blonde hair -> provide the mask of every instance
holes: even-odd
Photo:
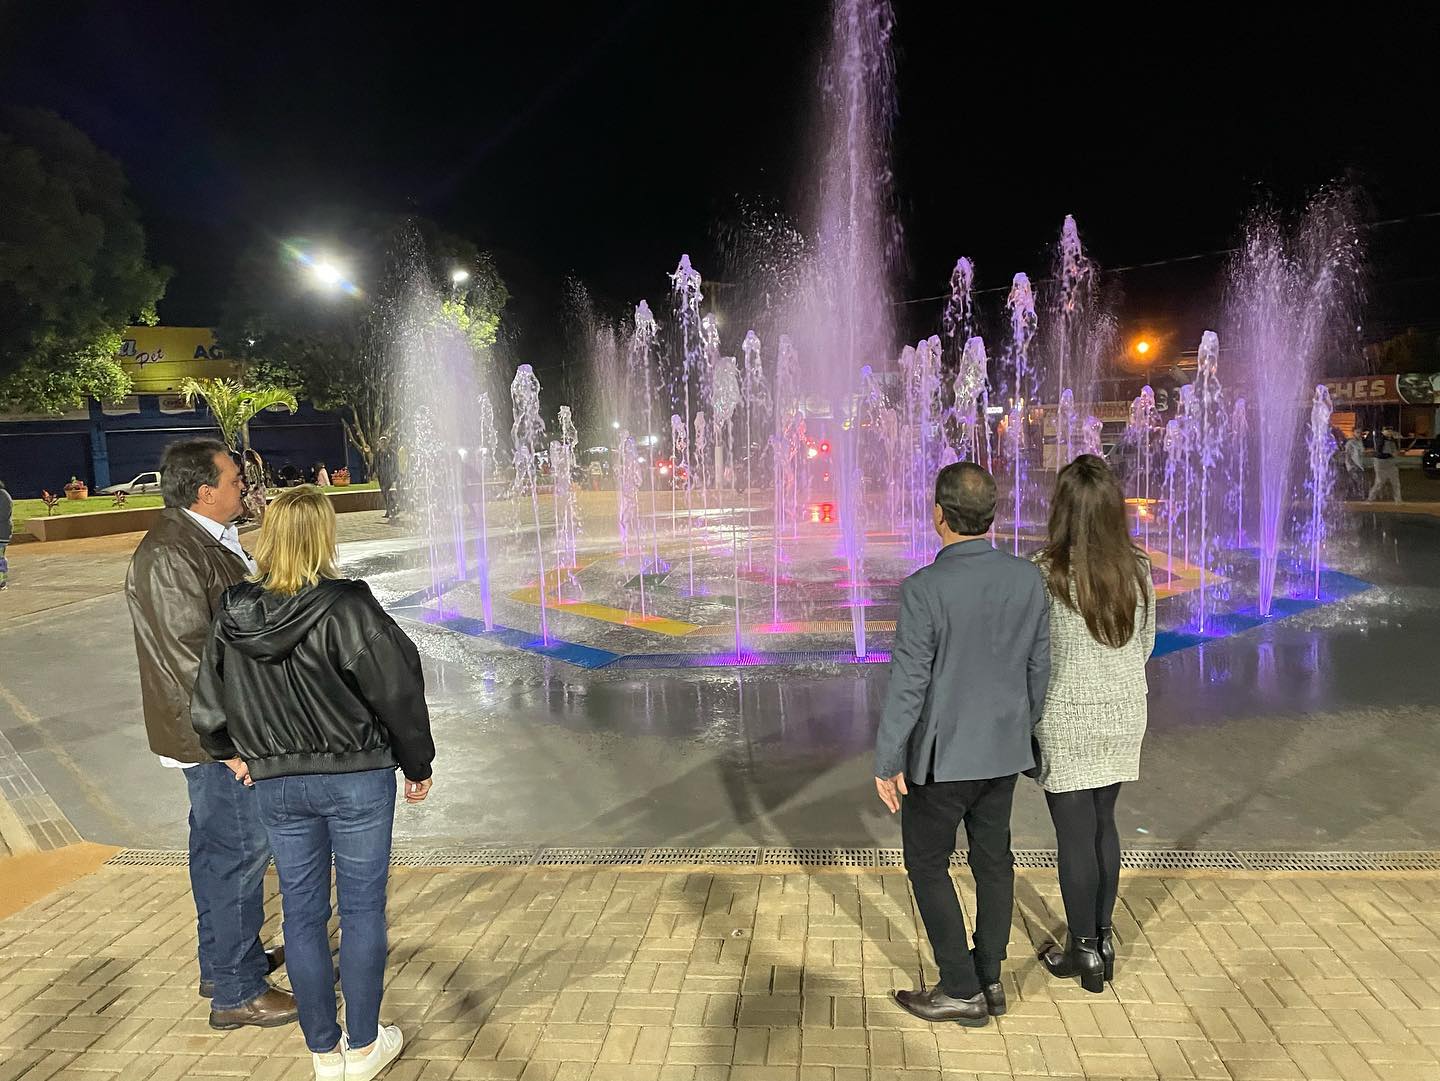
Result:
[[[340,578],[336,565],[336,518],[332,503],[320,488],[313,485],[303,485],[283,490],[267,505],[255,551],[257,571],[250,579],[266,590],[289,596],[324,579]]]

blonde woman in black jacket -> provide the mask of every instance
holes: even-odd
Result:
[[[434,752],[418,652],[361,581],[341,579],[335,566],[335,515],[329,500],[317,487],[307,485],[283,491],[268,507],[255,553],[258,570],[249,580],[226,591],[212,631],[192,700],[192,720],[204,749],[218,760],[236,760],[236,780],[254,786],[280,878],[288,969],[317,1080],[369,1081],[395,1059],[404,1042],[398,1028],[378,1024],[386,951],[385,903],[398,767],[404,775],[405,800],[420,803],[429,793]],[[348,1037],[338,1027],[334,975],[328,938],[332,854],[341,920],[340,982],[345,999]]]

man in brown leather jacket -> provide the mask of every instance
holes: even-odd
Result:
[[[150,747],[163,765],[183,771],[190,800],[190,872],[197,915],[201,995],[212,999],[210,1026],[224,1030],[251,1024],[268,1028],[297,1020],[294,997],[269,985],[266,976],[283,962],[283,947],[266,953],[258,937],[264,920],[263,878],[271,853],[252,790],[240,783],[226,764],[212,760],[203,750],[191,723],[190,702],[202,655],[222,593],[254,569],[232,523],[242,514],[244,487],[240,472],[223,443],[206,438],[171,443],[161,461],[161,488],[166,509],[135,550],[126,578],[126,594],[134,628],[145,722]]]

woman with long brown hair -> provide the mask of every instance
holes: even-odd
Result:
[[[1138,779],[1141,746],[1147,721],[1145,666],[1155,642],[1155,598],[1148,558],[1129,538],[1122,490],[1104,461],[1095,455],[1081,455],[1059,471],[1049,519],[1049,542],[1035,558],[1051,592],[1051,676],[1041,720],[1035,730],[1039,775],[1056,831],[1060,884],[1069,932],[1067,947],[1048,944],[1039,957],[1052,974],[1061,978],[1079,976],[1084,989],[1099,993],[1114,971],[1112,916],[1118,893],[1120,846],[1114,815],[1121,783]]]

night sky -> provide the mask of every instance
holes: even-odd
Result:
[[[797,210],[804,206],[817,62],[827,31],[827,5],[801,0],[787,2],[387,5],[373,13],[352,5],[219,3],[0,3],[0,101],[54,108],[124,163],[157,259],[176,270],[160,314],[170,324],[207,324],[217,317],[235,254],[259,232],[303,232],[306,218],[331,203],[417,211],[492,250],[515,298],[507,315],[519,358],[546,365],[555,347],[563,277],[574,272],[615,311],[643,296],[657,301],[681,251],[691,252],[702,272],[715,260],[711,224],[741,197],[767,196]],[[1154,7],[1123,22],[1096,22],[1094,4],[1057,18],[1040,6],[898,2],[899,103],[894,159],[907,258],[899,298],[941,293],[957,255],[975,258],[981,288],[1003,286],[1017,269],[1044,277],[1063,214],[1075,213],[1092,256],[1107,268],[1214,252],[1233,245],[1246,211],[1264,193],[1290,207],[1321,183],[1347,174],[1364,186],[1377,221],[1438,211],[1436,35],[1422,26],[1305,15],[1212,16],[1204,6]],[[1440,219],[1374,228],[1371,324],[1440,326],[1440,301],[1429,254],[1440,240]],[[1212,317],[1221,257],[1114,275],[1126,322],[1171,326],[1186,336]],[[901,327],[915,333],[939,317],[939,303],[906,306]]]

